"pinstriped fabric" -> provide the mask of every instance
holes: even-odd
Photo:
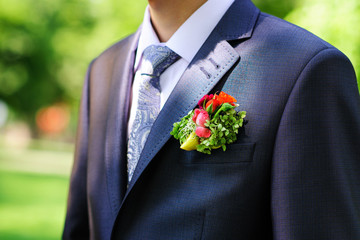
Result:
[[[135,119],[130,134],[128,144],[128,181],[130,182],[141,153],[151,129],[152,126],[160,111],[160,90],[159,78],[162,72],[174,62],[179,59],[178,55],[166,46],[159,46],[151,45],[144,50],[143,55],[145,67],[145,72],[141,73],[142,77],[141,85],[139,90],[138,105],[136,112]]]

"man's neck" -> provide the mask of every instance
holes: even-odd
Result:
[[[159,38],[160,42],[167,42],[170,38],[183,23],[201,6],[208,0],[148,0],[152,24]]]

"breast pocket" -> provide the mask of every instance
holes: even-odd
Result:
[[[222,164],[241,163],[252,162],[255,148],[255,143],[243,143],[239,144],[232,144],[228,145],[226,151],[223,151],[221,148],[212,150],[212,152],[210,155],[208,154],[201,153],[197,151],[193,151],[187,152],[185,157],[180,159],[182,164]]]

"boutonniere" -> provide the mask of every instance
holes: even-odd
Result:
[[[191,111],[178,122],[174,123],[173,128],[170,134],[180,141],[180,148],[187,151],[196,150],[203,153],[210,154],[213,149],[222,148],[225,152],[227,143],[228,145],[236,141],[239,128],[243,127],[246,112],[244,111],[236,112],[234,108],[238,107],[237,100],[233,97],[221,91],[218,95],[216,94],[206,95],[198,101],[198,107]]]

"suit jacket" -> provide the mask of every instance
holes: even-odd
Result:
[[[111,47],[92,62],[86,76],[81,105],[74,166],[72,173],[64,235],[64,239],[215,239],[360,239],[360,100],[353,67],[347,58],[334,47],[308,32],[273,16],[261,12],[248,0],[236,0],[221,20],[186,70],[154,123],[128,189],[126,171],[127,131],[134,59],[139,31]],[[247,111],[247,124],[239,135],[236,143],[228,146],[227,151],[215,150],[209,155],[179,149],[179,142],[170,136],[173,124],[195,107],[202,95],[221,89],[236,98],[240,105],[237,109]]]

